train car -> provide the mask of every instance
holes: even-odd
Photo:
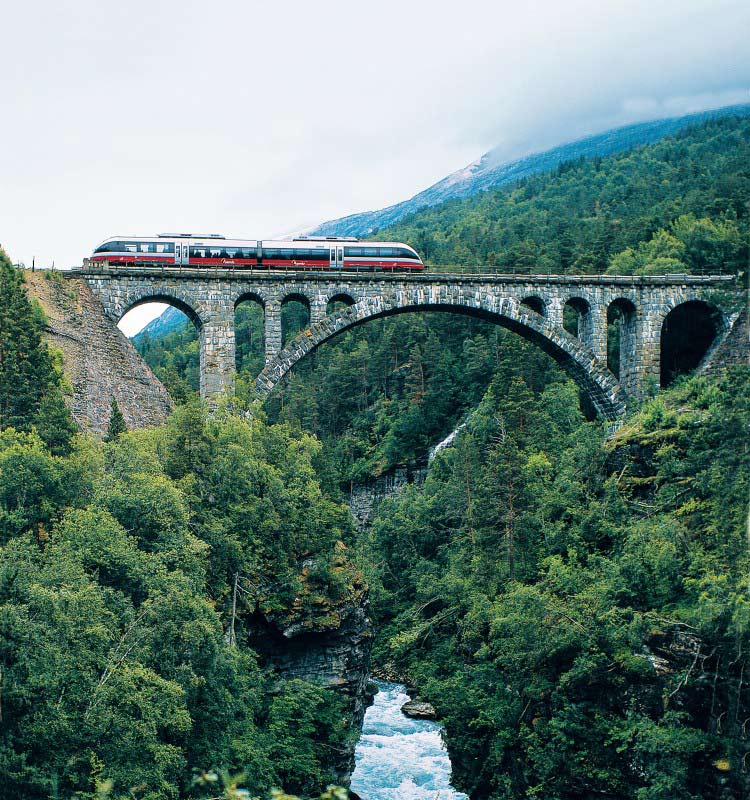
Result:
[[[181,267],[286,270],[397,271],[419,271],[425,269],[422,260],[413,248],[401,242],[361,242],[356,239],[321,237],[304,237],[288,240],[249,240],[229,239],[217,234],[198,235],[188,234],[161,234],[155,237],[113,237],[104,241],[91,255],[90,260],[123,266],[150,265]]]

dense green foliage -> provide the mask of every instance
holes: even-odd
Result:
[[[423,487],[411,487],[385,505],[362,546],[381,635],[375,660],[411,678],[444,718],[457,785],[478,798],[539,798],[566,800],[583,797],[700,799],[747,796],[750,783],[745,765],[750,754],[744,731],[750,712],[750,688],[746,679],[750,649],[750,560],[745,532],[750,494],[750,369],[738,368],[719,381],[695,378],[653,401],[609,444],[598,425],[582,420],[573,386],[549,371],[539,392],[531,387],[541,379],[518,361],[505,360],[467,428],[453,446],[436,457]]]
[[[64,443],[45,440],[39,419],[47,396],[60,382],[52,358],[39,336],[41,321],[24,292],[19,273],[3,264],[2,295],[15,315],[0,328],[0,353],[7,354],[0,384],[6,403],[0,431],[0,767],[3,797],[31,800],[95,797],[101,788],[112,798],[173,798],[206,795],[192,780],[192,767],[219,768],[244,775],[243,786],[263,797],[273,785],[301,792],[317,790],[330,781],[330,756],[350,734],[340,701],[327,690],[305,682],[279,680],[256,653],[245,621],[256,616],[290,622],[302,615],[312,631],[319,616],[324,630],[331,604],[346,596],[357,577],[339,540],[350,537],[349,513],[323,493],[314,466],[321,447],[309,436],[293,435],[288,428],[217,415],[208,421],[196,404],[184,404],[162,429],[127,434],[115,402],[108,444],[70,433]]]

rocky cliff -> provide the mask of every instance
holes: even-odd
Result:
[[[405,466],[396,467],[388,472],[363,484],[352,484],[347,495],[347,501],[353,515],[357,531],[361,532],[367,529],[375,517],[379,503],[386,498],[395,496],[404,485],[414,483],[421,484],[424,480],[428,466],[424,463],[412,463]]]
[[[264,663],[285,680],[300,679],[335,691],[345,702],[349,732],[340,749],[331,753],[330,766],[337,782],[347,785],[354,768],[354,750],[361,731],[365,711],[372,698],[368,690],[370,659],[373,637],[372,624],[368,615],[369,605],[367,585],[363,575],[350,561],[345,546],[339,543],[332,570],[338,590],[320,584],[316,577],[321,572],[315,558],[309,557],[300,564],[303,587],[292,608],[282,612],[265,610],[262,595],[256,596],[255,606],[242,619],[247,644],[260,654]]]
[[[173,405],[167,392],[125,336],[105,313],[103,308],[83,280],[48,271],[26,271],[25,276],[29,292],[41,305],[47,317],[47,338],[51,346],[63,352],[63,368],[73,387],[70,403],[73,416],[82,428],[102,436],[108,428],[112,397],[116,400],[130,430],[157,425],[165,421]]]

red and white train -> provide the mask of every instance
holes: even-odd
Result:
[[[153,265],[187,267],[208,267],[236,269],[362,270],[393,271],[419,271],[425,269],[422,260],[413,248],[401,242],[361,242],[356,239],[323,237],[303,237],[290,240],[249,240],[229,239],[217,234],[202,235],[184,234],[160,234],[155,237],[111,237],[96,248],[89,260],[96,262],[107,262],[112,265]]]

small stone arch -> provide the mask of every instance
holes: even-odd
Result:
[[[590,341],[591,330],[591,307],[589,302],[583,297],[575,296],[567,299],[564,304],[563,309],[563,327],[569,333],[582,341],[586,342]]]
[[[326,314],[329,315],[339,310],[341,303],[346,307],[355,305],[357,301],[348,292],[336,292],[329,297],[326,301]]]
[[[260,291],[254,290],[250,290],[239,293],[234,302],[235,311],[241,303],[250,301],[258,304],[261,308],[265,309],[267,301],[264,295]]]
[[[530,309],[541,316],[546,316],[547,304],[543,298],[538,295],[530,295],[525,297],[520,301],[520,305]]]
[[[397,295],[366,298],[352,306],[342,309],[299,335],[268,363],[256,381],[256,396],[261,400],[265,400],[288,372],[300,359],[334,336],[370,320],[402,313],[426,311],[445,311],[479,317],[500,325],[521,335],[539,346],[556,360],[579,384],[599,414],[606,419],[616,419],[625,412],[625,396],[618,382],[592,352],[573,337],[552,325],[538,314],[530,315],[521,310],[516,299],[471,295],[451,299],[419,289]]]
[[[607,365],[609,369],[624,385],[629,386],[635,379],[636,366],[637,330],[637,307],[633,300],[624,296],[614,298],[607,306]]]
[[[310,326],[312,317],[312,304],[309,298],[301,292],[291,291],[280,300],[281,318],[281,341],[283,345],[293,340],[297,333],[306,329]]]
[[[265,297],[259,292],[251,290],[243,292],[237,296],[234,306],[234,323],[235,345],[234,355],[235,367],[236,371],[247,370],[256,373],[261,370],[265,361],[266,333],[265,327],[266,305]]]

